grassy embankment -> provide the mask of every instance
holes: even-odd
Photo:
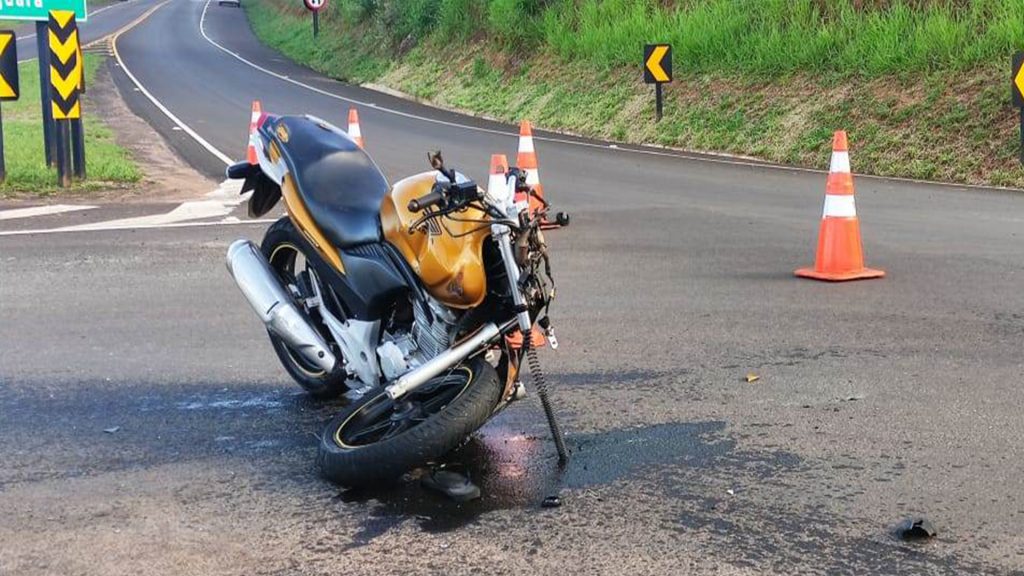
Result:
[[[20,100],[2,103],[2,112],[7,179],[0,187],[0,197],[32,195],[49,195],[60,192],[76,192],[112,188],[139,181],[143,175],[126,150],[115,143],[111,129],[90,111],[87,93],[84,102],[83,115],[86,140],[86,161],[87,179],[73,184],[71,190],[58,189],[56,170],[46,167],[44,155],[37,61],[33,60],[19,64]],[[92,82],[104,57],[87,53],[85,59],[87,88]]]
[[[528,117],[541,126],[618,140],[742,154],[800,166],[826,167],[832,130],[844,128],[850,132],[854,168],[858,172],[979,184],[1024,187],[1024,171],[1018,163],[1018,116],[1009,103],[1009,59],[1014,50],[1024,49],[1024,0],[692,0],[672,2],[634,0],[334,0],[321,18],[321,37],[313,42],[309,15],[300,4],[286,0],[251,0],[245,5],[257,36],[287,55],[329,75],[354,82],[377,82],[435,102],[508,120]],[[653,89],[640,83],[641,45],[662,40],[673,43],[676,82],[666,88],[666,118],[653,123]]]

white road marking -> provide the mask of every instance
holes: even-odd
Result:
[[[239,183],[231,180],[225,180],[219,187],[200,200],[188,201],[183,203],[167,213],[70,226],[54,230],[68,232],[77,231],[110,230],[151,227],[204,219],[221,218],[228,215],[240,204],[248,198],[249,194],[242,195],[238,194]]]
[[[87,210],[96,208],[96,206],[86,205],[70,205],[56,204],[51,205],[14,209],[0,210],[0,221],[49,215],[78,211]]]
[[[52,229],[30,230],[0,231],[0,237],[9,236],[15,236],[90,232],[147,229],[166,229],[238,225],[260,225],[274,223],[275,219],[255,219],[235,222],[216,221],[186,222],[163,224],[139,225],[111,228],[98,228],[86,230],[79,230],[69,227]]]
[[[124,63],[118,51],[117,42],[121,35],[130,30],[149,17],[153,13],[167,4],[171,0],[165,0],[146,12],[134,21],[116,32],[112,37],[111,44],[115,58],[123,71],[141,92],[170,120],[209,152],[227,165],[231,165],[233,160],[211,144],[176,116],[162,103],[145,88]]]

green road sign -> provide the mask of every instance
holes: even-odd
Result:
[[[87,9],[86,0],[0,0],[0,20],[24,20],[47,21],[51,10],[61,10],[74,11],[77,22],[83,22],[87,20]]]

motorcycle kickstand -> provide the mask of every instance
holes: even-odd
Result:
[[[568,454],[561,429],[557,421],[549,395],[545,377],[540,362],[532,345],[532,331],[528,331],[523,338],[523,349],[526,354],[532,378],[544,411],[558,455],[559,466],[564,466],[568,461]]]

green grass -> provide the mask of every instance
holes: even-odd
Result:
[[[0,196],[25,195],[47,195],[58,193],[56,169],[46,167],[43,145],[40,96],[38,78],[38,64],[35,60],[19,64],[19,73],[21,94],[18,101],[4,102],[0,108],[2,114],[7,175],[6,181],[0,187]],[[109,188],[139,181],[143,175],[125,149],[115,143],[111,129],[88,110],[88,92],[82,104],[86,145],[86,168],[88,179],[73,183],[72,191],[84,191]],[[87,53],[85,59],[87,88],[92,83],[103,57]]]
[[[636,65],[640,45],[652,42],[672,42],[677,69],[684,72],[770,75],[803,72],[869,76],[940,70],[965,70],[997,61],[1003,65],[1014,50],[1024,46],[1024,0],[696,0],[669,2],[653,0],[336,0],[323,15],[337,26],[365,25],[374,32],[372,41],[396,47],[409,37],[448,43],[478,36],[499,42],[509,49],[523,51],[543,47],[567,59],[608,67]],[[295,3],[291,11],[302,11],[301,4]]]
[[[850,133],[854,168],[862,173],[1024,188],[1024,173],[1017,160],[1019,136],[1016,111],[1009,106],[1008,66],[1011,52],[1024,46],[1024,0],[856,0],[782,0],[337,0],[328,5],[318,40],[311,38],[308,12],[289,0],[254,0],[245,4],[258,37],[292,58],[339,79],[383,84],[434,102],[509,121],[528,118],[544,128],[564,130],[607,139],[749,155],[777,162],[821,168],[827,166],[832,131],[843,128]],[[672,41],[676,81],[666,87],[665,119],[655,124],[652,88],[641,83],[640,62],[642,43]],[[372,142],[372,127],[363,126]]]

